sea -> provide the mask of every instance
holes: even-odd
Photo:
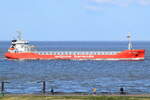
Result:
[[[144,41],[133,41],[133,49],[146,49],[145,60],[143,61],[105,61],[83,60],[9,60],[4,57],[4,54],[10,46],[11,43],[8,41],[0,41],[0,82],[9,82],[5,84],[5,92],[14,94],[18,93],[19,94],[40,93],[42,89],[42,85],[41,81],[46,81],[46,92],[50,92],[53,88],[54,92],[73,93],[83,92],[84,93],[92,93],[92,89],[96,87],[97,93],[113,93],[111,94],[119,93],[120,88],[123,87],[126,93],[131,94],[150,94],[150,42]],[[92,42],[86,41],[87,42],[77,41],[32,41],[31,44],[35,45],[38,50],[45,51],[119,51],[126,50],[128,43],[123,41],[96,41]]]

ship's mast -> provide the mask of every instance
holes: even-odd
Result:
[[[18,40],[22,40],[22,32],[17,30],[16,32],[18,33],[18,37],[17,35]]]
[[[127,35],[128,41],[128,49],[131,50],[132,50],[132,43],[131,38],[131,34],[132,33],[128,32],[128,37]]]

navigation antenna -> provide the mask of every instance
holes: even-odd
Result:
[[[131,37],[131,33],[129,31],[127,36],[128,40],[128,49],[131,50],[132,50],[132,44]]]
[[[22,32],[18,30],[16,31],[18,34],[17,38],[20,40],[22,40]]]

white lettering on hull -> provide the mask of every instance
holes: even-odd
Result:
[[[93,58],[95,57],[91,55],[83,56],[78,55],[80,56],[75,55],[74,58]]]
[[[66,55],[56,55],[53,57],[58,58],[76,58],[74,59],[83,58],[83,59],[86,58],[94,58],[94,56],[90,55],[74,55],[70,56]]]
[[[73,56],[66,56],[65,56],[58,55],[53,57],[57,58],[71,58]]]

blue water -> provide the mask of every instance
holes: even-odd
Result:
[[[68,92],[66,93],[75,92],[84,92],[91,93],[92,88],[97,88],[97,92],[101,93],[105,92],[112,93],[117,93],[120,87],[124,87],[126,91],[131,94],[137,94],[150,93],[150,46],[150,42],[134,42],[134,49],[146,49],[146,54],[145,61],[88,61],[66,60],[26,60],[22,61],[12,60],[8,60],[3,56],[10,44],[9,42],[5,42],[1,41],[0,44],[0,81],[6,81],[11,82],[5,85],[6,87],[5,91],[9,93],[39,93],[41,90],[41,84],[37,81],[46,80],[47,82],[47,91],[51,91],[49,90],[53,87],[55,92]],[[30,42],[37,46],[39,50],[96,50],[113,50],[118,51],[127,49],[127,42]]]

